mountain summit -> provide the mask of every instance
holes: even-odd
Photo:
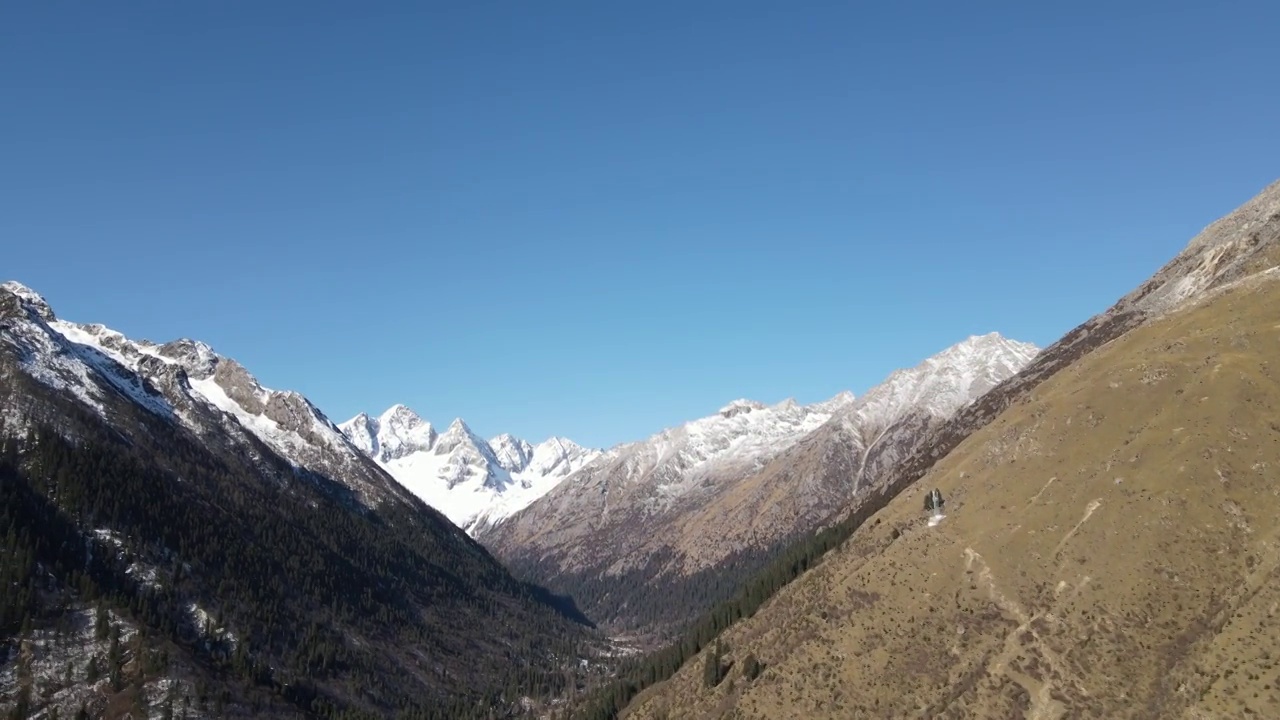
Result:
[[[359,448],[381,463],[400,458],[412,453],[431,448],[436,441],[437,433],[431,424],[423,420],[407,406],[396,404],[375,419],[363,413],[338,427]]]
[[[375,419],[362,413],[338,426],[351,442],[366,453],[414,494],[464,528],[473,528],[480,522],[498,522],[528,505],[600,455],[599,451],[587,449],[563,438],[552,438],[536,446],[506,433],[487,441],[477,436],[461,418],[456,419],[439,435],[430,424],[404,405],[394,405]]]
[[[848,412],[857,416],[863,425],[881,429],[888,426],[908,412],[926,412],[937,417],[948,417],[1024,367],[1038,354],[1040,348],[1028,343],[1008,339],[997,333],[993,332],[983,335],[972,336],[923,361],[915,367],[895,371],[851,405]]]

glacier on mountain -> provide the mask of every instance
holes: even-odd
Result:
[[[456,418],[443,433],[437,433],[431,424],[403,405],[394,405],[376,418],[362,413],[338,426],[352,444],[366,452],[408,490],[444,514],[457,525],[469,531],[482,522],[498,522],[530,504],[600,455],[598,450],[586,449],[567,439],[554,437],[536,446],[506,433],[486,441],[475,434],[465,422]]]

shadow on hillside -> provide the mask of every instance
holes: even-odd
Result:
[[[550,607],[563,617],[577,624],[593,629],[597,629],[597,625],[579,609],[572,597],[568,595],[559,595],[544,587],[526,581],[525,585],[532,597],[538,601]]]

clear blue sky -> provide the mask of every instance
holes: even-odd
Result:
[[[593,2],[245,2],[13,3],[0,10],[0,273],[44,292],[60,315],[156,340],[193,336],[244,362],[266,385],[305,392],[336,420],[404,401],[438,424],[463,415],[483,435],[509,431],[537,440],[558,433],[601,447],[709,413],[735,397],[813,402],[847,388],[860,393],[887,375],[971,334],[993,331],[1045,345],[1141,282],[1203,227],[1280,176],[1279,3],[1255,3]]]

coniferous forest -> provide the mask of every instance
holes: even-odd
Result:
[[[216,715],[215,703],[316,717],[491,717],[526,697],[548,697],[562,691],[590,630],[556,609],[548,592],[514,580],[488,553],[424,505],[359,506],[341,486],[321,478],[299,476],[291,483],[271,483],[240,459],[224,456],[172,424],[147,421],[143,432],[126,437],[76,405],[54,399],[66,422],[18,431],[0,426],[0,581],[0,636],[13,639],[4,650],[11,658],[34,632],[63,632],[72,612],[87,609],[128,619],[141,646],[127,674],[119,667],[122,651],[91,665],[111,680],[107,693],[128,691],[124,674],[141,683],[146,671],[163,676],[166,655],[191,657],[200,684],[213,682],[223,689],[199,700]],[[36,708],[33,699],[17,698],[15,714]],[[99,621],[99,632],[110,633],[111,624]]]

